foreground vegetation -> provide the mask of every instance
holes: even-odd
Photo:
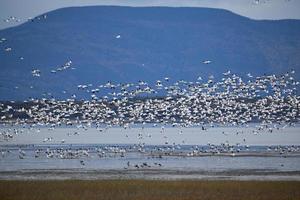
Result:
[[[300,199],[300,182],[288,181],[200,181],[193,181],[189,180],[179,181],[159,181],[137,180],[98,180],[94,181],[76,180],[68,180],[64,181],[0,181],[0,200],[7,200],[13,199],[24,200],[34,200],[39,199],[48,200],[72,199],[76,200],[85,199],[99,199],[104,200],[112,199],[117,200],[138,199],[145,200],[156,199],[170,200],[183,199],[189,200],[198,199],[220,199],[224,200],[235,199],[259,200],[268,199],[276,200],[293,199]]]

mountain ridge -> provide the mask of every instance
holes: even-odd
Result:
[[[296,70],[296,78],[299,79],[300,61],[300,20],[254,20],[223,9],[203,8],[144,7],[100,6],[61,8],[38,16],[32,22],[28,22],[16,27],[0,30],[0,37],[8,40],[0,44],[1,49],[12,47],[12,52],[1,51],[0,56],[1,71],[0,78],[0,100],[25,99],[29,97],[42,97],[41,93],[51,92],[55,97],[67,97],[77,92],[77,85],[92,83],[94,87],[107,81],[118,82],[128,82],[142,80],[153,82],[166,76],[174,80],[184,79],[190,81],[196,80],[198,76],[206,77],[210,75],[220,78],[223,72],[229,70],[242,76],[249,72],[258,75],[265,73],[281,74],[292,69]],[[72,67],[76,68],[54,74],[50,72],[70,60],[72,61]],[[42,71],[40,77],[32,77],[31,70],[36,68]],[[203,60],[212,60],[211,64],[203,64]],[[61,93],[66,90],[66,94]],[[45,14],[47,18],[43,19]]]

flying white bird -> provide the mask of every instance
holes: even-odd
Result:
[[[213,61],[209,60],[205,60],[204,59],[203,64],[209,64]]]

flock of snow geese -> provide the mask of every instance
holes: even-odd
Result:
[[[25,101],[20,104],[10,102],[0,104],[1,116],[1,123],[14,125],[6,129],[1,129],[1,141],[10,141],[17,135],[23,132],[25,127],[38,132],[42,128],[53,130],[58,127],[75,127],[79,130],[87,130],[94,127],[100,134],[110,128],[119,127],[129,130],[137,124],[144,130],[147,126],[160,127],[162,135],[167,127],[178,127],[182,135],[184,135],[184,128],[193,127],[199,127],[199,133],[215,126],[247,127],[253,122],[258,124],[253,130],[253,134],[258,134],[266,131],[271,132],[295,125],[299,120],[299,114],[300,98],[297,93],[299,82],[293,78],[294,70],[281,75],[266,75],[257,77],[247,74],[246,80],[228,71],[223,73],[223,77],[219,82],[212,76],[205,82],[200,76],[195,82],[180,80],[172,83],[172,79],[167,77],[152,84],[142,81],[134,83],[113,83],[112,81],[96,86],[92,84],[82,84],[77,86],[78,93],[82,92],[90,95],[90,100],[77,100],[76,95],[64,100],[42,98]],[[171,143],[165,135],[165,147],[157,147],[150,152],[145,150],[144,134],[138,134],[139,144],[129,147],[110,146],[81,149],[47,148],[44,152],[47,158],[84,158],[90,156],[89,152],[96,153],[100,158],[113,155],[124,157],[124,154],[134,151],[160,157],[171,155],[190,156],[213,155],[227,155],[236,156],[242,152],[240,144],[234,145],[224,144],[218,145],[208,144],[209,148],[204,150],[196,146],[183,154],[178,152],[182,144]],[[299,146],[272,147],[268,150],[282,154],[293,152],[300,153]],[[148,163],[139,165],[128,164],[128,167],[140,168],[153,166]],[[71,67],[72,62],[68,61],[58,69],[66,70]],[[39,78],[41,71],[37,69],[32,71],[33,78]],[[46,137],[41,143],[53,142],[53,137]],[[19,149],[19,159],[25,158],[26,153]],[[37,149],[35,154],[36,159],[42,154],[43,150]],[[80,133],[76,132],[68,133],[70,137]],[[80,159],[80,163],[83,167],[86,163]],[[64,138],[60,144],[67,143]],[[155,167],[162,166],[158,162]]]
[[[232,125],[230,126],[246,125],[252,122],[260,122],[270,130],[275,127],[284,124],[292,125],[299,120],[299,97],[297,93],[299,82],[293,79],[294,70],[280,76],[272,75],[259,76],[254,78],[251,74],[247,74],[248,78],[246,82],[240,77],[228,71],[224,73],[221,81],[216,81],[212,75],[206,82],[200,76],[195,82],[182,80],[171,83],[170,78],[166,77],[162,80],[157,80],[154,84],[150,84],[145,81],[139,81],[135,83],[115,83],[111,81],[97,86],[81,84],[77,86],[79,92],[85,92],[90,94],[90,100],[77,100],[75,94],[67,100],[45,99],[31,99],[20,104],[8,103],[1,103],[1,122],[12,122],[16,124],[35,124],[54,127],[62,125],[84,124],[91,125],[121,126],[127,128],[135,123],[142,124],[150,123],[166,125],[167,124],[177,127],[201,126],[203,128],[209,124]],[[70,60],[55,71],[66,70],[71,67],[72,62]],[[31,71],[33,77],[38,78],[42,74],[38,68]]]
[[[92,84],[81,84],[76,86],[78,93],[87,93],[91,97],[87,100],[78,100],[75,93],[69,99],[59,100],[52,98],[30,99],[21,103],[11,102],[4,102],[0,104],[0,123],[13,126],[6,129],[2,128],[0,134],[0,141],[6,141],[13,140],[15,136],[21,133],[25,126],[38,131],[42,126],[53,130],[59,126],[75,127],[79,129],[96,128],[99,132],[112,127],[121,127],[129,129],[138,123],[143,128],[147,123],[154,127],[160,126],[162,134],[166,126],[185,128],[190,127],[199,127],[199,131],[204,131],[211,127],[218,126],[240,126],[245,127],[254,122],[258,124],[252,134],[257,134],[261,131],[267,131],[271,132],[275,129],[283,129],[287,126],[294,126],[299,120],[300,98],[298,94],[299,82],[293,78],[295,71],[293,70],[280,75],[273,75],[253,76],[249,73],[244,78],[230,71],[225,72],[220,80],[216,80],[212,75],[206,80],[200,76],[194,81],[187,81],[183,80],[175,81],[167,77],[152,83],[141,80],[135,83],[118,83],[111,81],[96,86]],[[44,154],[49,158],[55,157],[62,158],[77,158],[88,157],[90,149],[47,149]],[[186,155],[191,156],[203,153],[220,153],[225,152],[238,153],[240,148],[227,145],[219,146],[209,144],[209,150],[201,151],[197,146]],[[125,148],[106,146],[108,147],[94,149],[100,158],[109,153],[113,153],[123,156],[129,150]],[[62,65],[52,70],[51,73],[57,73],[74,69],[71,59]],[[171,154],[174,148],[179,148],[177,143],[170,146],[156,148],[157,152]],[[33,78],[38,78],[43,75],[40,69],[34,68],[31,72]],[[300,151],[298,147],[280,147],[278,151]],[[131,149],[136,149],[140,152],[145,152],[145,144],[142,142]],[[19,149],[19,159],[25,158],[26,151]],[[49,137],[40,142],[44,143],[51,142],[53,138]],[[43,151],[37,149],[34,157],[39,157]],[[149,167],[147,162],[134,167]],[[202,64],[211,64],[212,60],[203,60]],[[11,47],[5,47],[6,52],[12,51]],[[116,34],[115,39],[121,39],[121,35]],[[0,43],[6,42],[6,38],[1,38]],[[47,19],[45,15],[36,20]],[[82,159],[79,164],[86,165]],[[14,18],[10,18],[6,21],[17,20]],[[162,166],[159,162],[155,166]],[[66,143],[65,139],[61,143]],[[2,155],[6,154],[2,150]]]

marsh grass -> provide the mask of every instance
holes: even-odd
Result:
[[[177,200],[181,199],[186,200],[190,200],[201,199],[206,200],[210,199],[231,200],[245,199],[250,200],[260,200],[269,199],[273,200],[296,199],[300,199],[300,182],[288,181],[195,181],[191,180],[173,181],[129,180],[97,180],[93,181],[81,180],[70,180],[60,181],[0,181],[0,200],[7,200],[15,199],[22,200],[35,200],[39,199],[48,200],[60,200],[64,199],[75,200],[87,199],[91,200],[95,199],[108,200],[158,200]]]

